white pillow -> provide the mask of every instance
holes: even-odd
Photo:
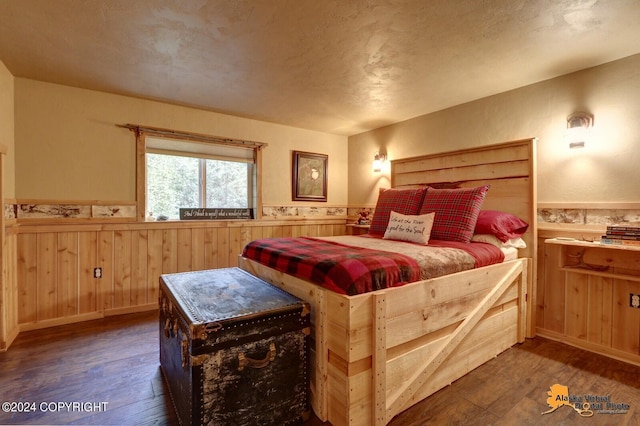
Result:
[[[428,244],[435,216],[434,212],[422,215],[405,215],[392,211],[389,220],[383,239],[395,240],[412,242],[425,245]]]
[[[473,242],[479,242],[488,243],[493,245],[499,248],[508,248],[512,247],[520,249],[521,248],[526,248],[526,243],[522,238],[518,238],[510,239],[503,243],[496,236],[489,234],[474,234],[471,240]]]

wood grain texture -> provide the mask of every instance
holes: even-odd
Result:
[[[84,320],[112,312],[132,311],[153,308],[158,299],[158,282],[160,274],[235,266],[244,245],[251,240],[264,237],[296,234],[325,236],[345,234],[345,219],[318,220],[263,221],[215,223],[199,222],[150,222],[135,224],[106,224],[29,225],[21,226],[7,241],[13,241],[13,272],[9,295],[16,301],[8,305],[15,306],[11,312],[16,318],[8,323],[14,328],[31,329]],[[94,278],[94,270],[101,267],[102,278]]]
[[[107,409],[100,412],[0,413],[0,424],[167,425],[177,425],[178,421],[159,367],[158,311],[109,318],[21,333],[6,353],[0,353],[0,401],[58,401],[107,402]],[[640,367],[615,360],[537,336],[509,349],[391,420],[390,426],[416,426],[450,424],[474,426],[523,424],[581,426],[587,424],[640,425]],[[632,407],[627,414],[609,415],[596,413],[592,419],[583,418],[567,406],[551,414],[541,415],[548,407],[546,400],[550,386],[558,382],[568,386],[572,394],[594,393],[611,395],[611,400],[628,404]],[[312,415],[304,426],[331,426]]]
[[[615,358],[640,365],[640,309],[629,306],[631,295],[640,293],[640,248],[615,247],[582,241],[567,241],[548,239],[542,242],[545,261],[539,267],[544,281],[541,285],[543,304],[538,306],[542,320],[538,324],[537,333],[545,337],[556,339]],[[542,239],[556,235],[567,235],[547,231]],[[588,237],[599,238],[600,234],[590,235]]]

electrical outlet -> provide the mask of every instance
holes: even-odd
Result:
[[[95,267],[93,271],[94,278],[102,278],[102,268],[100,267]]]
[[[636,294],[630,293],[630,307],[635,308],[640,308],[640,295]]]

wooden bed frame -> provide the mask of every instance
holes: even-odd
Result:
[[[355,296],[342,295],[242,258],[238,262],[243,269],[309,302],[311,306],[314,342],[311,357],[311,403],[317,417],[334,425],[385,425],[396,415],[472,370],[527,337],[532,337],[536,326],[532,323],[535,291],[536,225],[535,138],[458,151],[391,161],[391,181],[393,187],[407,187],[430,183],[455,182],[464,187],[492,184],[482,208],[514,213],[531,225],[524,237],[528,247],[520,251],[520,258],[500,264],[409,284],[404,286]]]

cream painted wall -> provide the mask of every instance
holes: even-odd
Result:
[[[7,151],[7,155],[5,159],[4,178],[4,183],[5,197],[10,199],[15,197],[15,164],[14,135],[14,77],[0,60],[0,143],[6,147]]]
[[[347,187],[344,181],[347,174],[348,143],[346,137],[322,133],[156,102],[69,87],[20,78],[15,78],[16,199],[71,200],[135,201],[135,136],[129,130],[118,128],[116,124],[131,123],[269,143],[263,154],[263,203],[267,205],[300,205],[305,203],[291,201],[291,173],[292,151],[297,150],[328,154],[328,201],[321,206],[347,206]]]
[[[538,137],[538,202],[640,202],[640,112],[640,54],[624,59],[486,98],[354,136],[349,138],[349,206],[374,206],[377,198],[377,188],[390,186],[388,175],[374,174],[371,170],[371,162],[376,151],[385,149],[391,159],[434,153],[531,137]],[[586,110],[595,116],[591,140],[584,149],[570,149],[563,139],[568,115],[577,110]]]

